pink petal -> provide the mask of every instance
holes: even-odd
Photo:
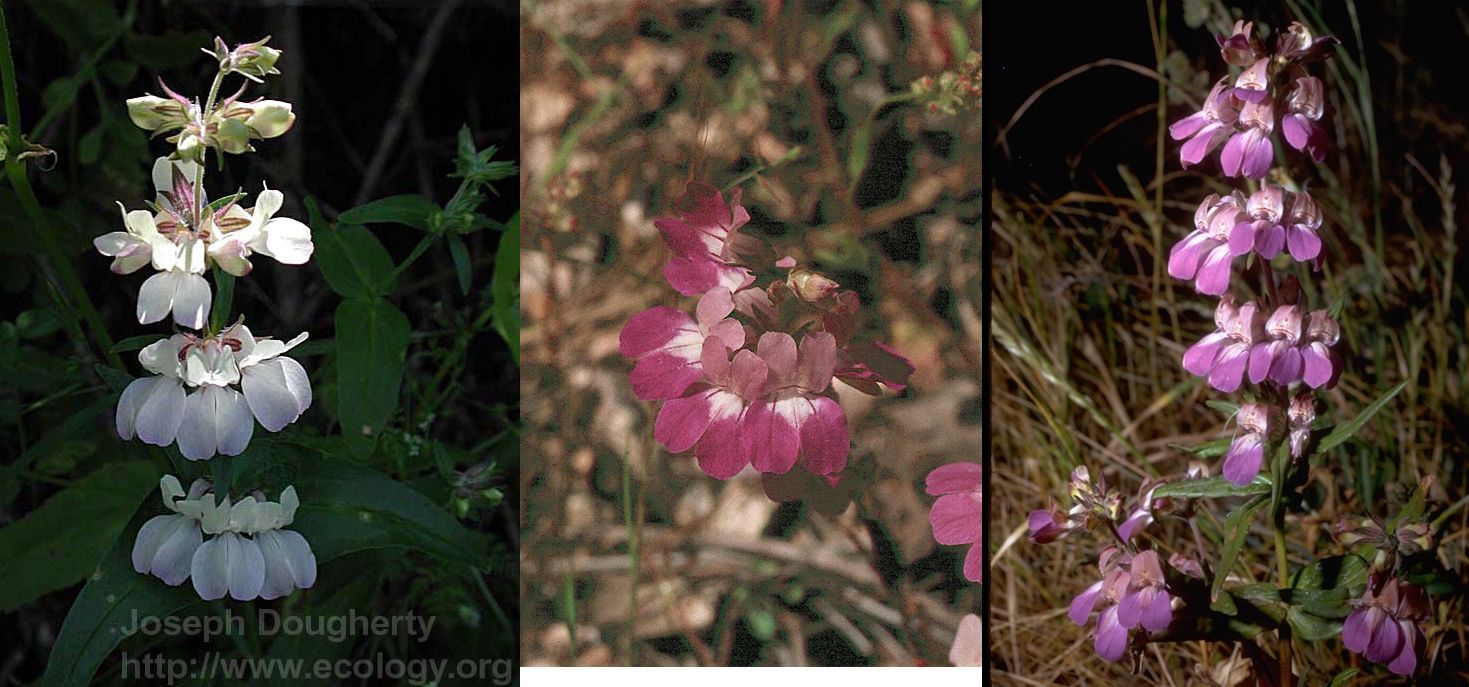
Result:
[[[1238,175],[1244,157],[1245,133],[1235,133],[1225,145],[1221,154],[1221,162],[1222,170],[1226,176],[1233,177]]]
[[[1180,151],[1180,162],[1183,167],[1187,168],[1202,161],[1207,156],[1230,136],[1232,129],[1221,124],[1216,123],[1210,125],[1197,133],[1184,144]]]
[[[1128,631],[1117,620],[1117,606],[1106,609],[1099,618],[1094,648],[1099,656],[1105,660],[1112,662],[1119,661],[1126,652],[1128,644]]]
[[[784,385],[791,381],[796,369],[798,360],[798,350],[796,342],[789,334],[782,332],[765,332],[760,338],[757,344],[756,354],[768,365],[771,381]]]
[[[1165,589],[1158,589],[1156,595],[1143,607],[1139,622],[1143,628],[1152,632],[1160,632],[1166,629],[1171,623],[1171,597]]]
[[[845,413],[837,402],[824,396],[802,396],[810,404],[811,412],[800,424],[801,462],[814,475],[827,475],[841,471],[845,468],[850,451],[850,440]]]
[[[1301,350],[1304,367],[1303,380],[1313,388],[1319,388],[1329,383],[1336,376],[1333,363],[1329,356],[1329,350],[1323,343],[1314,342]]]
[[[1417,636],[1421,631],[1410,621],[1398,621],[1404,639],[1402,647],[1397,656],[1387,665],[1390,671],[1399,675],[1412,676],[1416,671],[1417,660],[1416,649]]]
[[[622,329],[620,335],[620,349],[623,356],[630,358],[637,358],[662,347],[677,336],[684,333],[697,333],[697,329],[692,318],[682,311],[668,306],[659,306],[644,311],[633,316]]]
[[[1236,343],[1223,349],[1210,372],[1208,379],[1209,385],[1220,391],[1232,392],[1238,389],[1242,382],[1248,359],[1248,346]]]
[[[835,337],[825,332],[814,332],[803,337],[799,351],[799,362],[797,372],[797,384],[807,391],[817,393],[825,391],[831,384],[837,360]]]
[[[757,401],[751,405],[744,418],[744,425],[741,436],[753,468],[759,472],[783,474],[789,471],[796,462],[799,451],[799,426],[776,410],[776,401]]]
[[[1085,626],[1103,588],[1104,582],[1098,581],[1076,596],[1070,604],[1068,615],[1074,624],[1081,626]]]
[[[714,420],[697,444],[696,453],[699,466],[706,474],[717,479],[729,479],[749,465],[749,457],[740,436],[742,425],[742,411],[731,414],[724,414]]]
[[[732,293],[728,288],[715,287],[704,293],[696,307],[697,321],[703,331],[707,332],[716,323],[727,317],[734,309]]]
[[[1232,257],[1228,245],[1221,245],[1210,252],[1206,258],[1199,272],[1195,288],[1201,293],[1209,295],[1221,295],[1228,289],[1230,278]]]
[[[1281,225],[1264,223],[1267,224],[1256,234],[1255,249],[1258,254],[1267,260],[1272,259],[1280,254],[1285,244],[1285,230]]]
[[[1197,112],[1170,125],[1169,129],[1170,137],[1176,141],[1191,137],[1197,132],[1208,122],[1203,112]]]
[[[662,352],[657,352],[640,358],[629,377],[636,397],[645,400],[655,400],[674,399],[682,395],[686,390],[703,376],[702,367],[699,360]]]
[[[982,583],[981,554],[982,541],[976,541],[967,554],[964,563],[963,571],[966,579],[973,582]]]
[[[741,350],[735,356],[731,365],[730,375],[731,381],[731,390],[743,399],[752,400],[759,398],[764,394],[769,376],[769,367],[765,361],[749,350]]]
[[[1241,166],[1241,172],[1247,177],[1253,179],[1262,179],[1268,172],[1273,162],[1273,145],[1268,137],[1258,129],[1252,129],[1248,134],[1244,149],[1244,160]]]
[[[654,437],[672,453],[681,453],[693,447],[705,433],[715,416],[717,402],[723,402],[721,397],[729,394],[718,389],[708,389],[698,393],[664,402],[655,421]]]
[[[1315,231],[1293,227],[1287,234],[1287,241],[1291,255],[1297,262],[1307,262],[1313,260],[1320,254],[1321,246],[1321,240]]]
[[[976,462],[956,462],[939,467],[930,472],[926,479],[926,494],[937,495],[977,491],[981,489],[982,481],[982,465]],[[1045,514],[1047,521],[1051,520],[1049,511],[1036,511]]]
[[[1168,266],[1169,274],[1176,279],[1187,280],[1193,279],[1196,274],[1204,252],[1212,249],[1216,244],[1207,232],[1197,231],[1192,232],[1170,250],[1170,254]]]
[[[1284,137],[1295,150],[1303,150],[1307,143],[1309,136],[1306,118],[1300,114],[1287,114],[1282,121],[1282,129]]]
[[[1230,339],[1224,332],[1216,332],[1206,336],[1186,350],[1182,360],[1182,366],[1191,373],[1197,376],[1207,375],[1213,366],[1221,346]]]
[[[1234,484],[1242,486],[1250,483],[1259,472],[1262,464],[1264,447],[1256,434],[1246,434],[1235,440],[1232,444],[1226,456],[1222,472],[1225,478]]]
[[[947,494],[939,497],[931,510],[930,519],[934,537],[937,542],[944,545],[957,545],[974,543],[980,540],[982,515],[981,510],[981,496],[976,493],[963,493],[961,494]]]
[[[1372,634],[1364,656],[1370,660],[1380,663],[1384,663],[1397,657],[1403,645],[1402,629],[1390,618],[1381,618]],[[1385,616],[1382,612],[1371,608],[1369,615],[1376,613]]]

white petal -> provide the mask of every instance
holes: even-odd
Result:
[[[316,573],[316,560],[304,538],[292,530],[262,532],[255,537],[263,555],[265,566],[265,582],[261,591],[261,598],[269,600],[288,595],[297,588],[307,588],[314,584]]]
[[[179,246],[168,239],[160,237],[152,242],[152,263],[155,269],[161,272],[173,271],[181,261]]]
[[[216,454],[218,446],[218,438],[216,426],[215,397],[211,392],[219,388],[206,385],[188,396],[183,415],[183,421],[178,430],[177,440],[181,454],[191,460],[209,459]]]
[[[246,368],[242,373],[241,387],[250,410],[265,429],[272,432],[277,432],[296,420],[309,405],[311,400],[309,382],[303,368],[291,358],[274,358]]]
[[[156,378],[152,377],[147,377],[134,380],[126,387],[119,400],[116,415],[116,429],[119,437],[126,441],[134,438],[136,417],[139,409],[146,398]]]
[[[254,267],[248,259],[250,251],[246,244],[238,237],[232,235],[230,238],[215,242],[208,249],[208,254],[213,261],[228,273],[238,277],[247,276]]]
[[[223,538],[235,536],[231,533],[225,533],[211,539],[197,548],[191,560],[191,575],[194,588],[203,600],[215,600],[223,597],[228,590],[228,574],[229,568],[228,551]]]
[[[150,519],[138,530],[131,556],[135,572],[147,574],[159,547],[176,526],[180,518],[188,520],[182,516],[174,515],[159,515]]]
[[[156,159],[151,172],[151,176],[156,192],[160,194],[166,191],[171,192],[173,188],[172,175],[172,168],[171,161],[166,157],[160,157]]]
[[[146,279],[139,292],[136,312],[139,322],[143,324],[150,324],[160,321],[172,310],[175,290],[179,279],[186,276],[182,273],[162,271]],[[156,250],[154,254],[156,264],[158,254]]]
[[[279,530],[278,533],[285,548],[294,577],[296,586],[303,589],[313,586],[316,579],[317,570],[316,559],[306,539],[297,532],[289,530]]]
[[[230,597],[242,601],[250,600],[258,597],[265,580],[265,568],[263,556],[258,544],[252,539],[232,533],[226,533],[220,536],[228,538],[226,543],[229,553],[228,586]]]
[[[185,394],[182,384],[176,380],[165,377],[156,377],[142,402],[136,415],[135,426],[137,437],[145,443],[158,446],[167,446],[173,443],[183,420],[185,405]]]
[[[243,347],[239,353],[241,369],[279,356],[299,345],[308,338],[309,332],[303,332],[285,343],[268,337],[252,340],[252,346],[247,349]]]
[[[274,218],[265,225],[262,237],[255,240],[251,245],[256,251],[274,258],[284,264],[298,265],[307,262],[313,253],[314,248],[309,227],[300,221],[288,218]]]
[[[256,203],[254,207],[251,211],[253,215],[262,217],[268,220],[279,210],[283,203],[283,195],[280,191],[270,189],[266,186],[257,197]]]
[[[138,358],[141,365],[149,371],[157,374],[175,378],[179,376],[179,352],[188,340],[182,335],[177,334],[171,337],[157,341],[144,347],[139,353]]]
[[[283,491],[279,500],[281,507],[280,519],[276,527],[284,527],[289,525],[293,522],[295,514],[299,506],[299,499],[296,491],[293,486],[287,486]]]
[[[190,574],[193,556],[203,540],[198,523],[192,519],[180,515],[170,516],[175,519],[177,524],[160,545],[151,563],[150,572],[170,586],[176,586],[182,583]]]
[[[241,454],[248,445],[252,436],[255,422],[244,398],[240,392],[227,388],[219,388],[216,393],[216,426],[218,434],[218,449],[220,454],[232,456]]]
[[[192,239],[184,239],[179,246],[179,263],[174,268],[194,274],[202,274],[206,268],[206,256],[207,246],[202,240]]]
[[[199,274],[183,274],[177,285],[173,298],[173,312],[174,320],[178,325],[194,329],[202,329],[207,322],[211,307],[211,291],[208,282]]]

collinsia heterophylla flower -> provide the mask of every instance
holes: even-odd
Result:
[[[1393,673],[1411,676],[1417,671],[1418,650],[1427,643],[1420,623],[1432,615],[1432,606],[1424,589],[1390,576],[1385,582],[1376,579],[1370,580],[1367,588],[1362,597],[1353,604],[1358,607],[1344,621],[1342,631],[1343,646],[1352,652],[1357,653],[1374,662],[1386,664]]]
[[[982,466],[977,462],[960,462],[942,466],[930,472],[926,479],[926,490],[929,495],[939,496],[931,509],[930,520],[935,541],[944,545],[970,545],[964,564],[964,576],[972,582],[983,582],[981,562],[983,525],[982,500]]]
[[[654,222],[673,254],[664,271],[668,281],[680,294],[700,297],[693,317],[673,307],[659,306],[633,316],[620,333],[621,354],[637,361],[630,379],[639,398],[664,401],[654,424],[654,438],[675,453],[693,450],[703,472],[720,479],[730,478],[748,466],[764,474],[785,474],[797,465],[816,476],[831,476],[843,471],[851,447],[846,419],[831,385],[837,378],[866,393],[880,393],[878,383],[900,390],[913,370],[911,364],[884,345],[855,341],[857,298],[824,275],[798,267],[793,258],[782,258],[773,268],[787,273],[764,289],[755,286],[757,268],[746,262],[765,252],[762,245],[737,231],[750,219],[735,190],[727,203],[719,190],[692,182],[675,215]]]
[[[1267,443],[1281,433],[1278,407],[1259,403],[1248,403],[1241,406],[1237,414],[1239,431],[1226,454],[1222,471],[1224,477],[1234,484],[1243,485],[1250,483],[1260,471]]]
[[[137,437],[146,443],[165,447],[177,441],[181,453],[190,460],[208,459],[216,454],[237,455],[244,451],[251,438],[256,420],[268,431],[279,431],[297,419],[311,404],[312,394],[307,373],[296,360],[282,355],[306,339],[304,332],[287,343],[268,338],[256,339],[247,327],[238,323],[213,336],[201,337],[181,333],[151,344],[138,353],[140,365],[156,375],[132,381],[124,391],[117,407],[116,426],[123,439]]]
[[[1193,280],[1197,291],[1210,295],[1221,295],[1228,289],[1231,263],[1236,254],[1230,248],[1230,240],[1246,203],[1236,195],[1222,197],[1212,193],[1199,206],[1195,214],[1195,229],[1171,249],[1168,266],[1170,275],[1178,279]]]

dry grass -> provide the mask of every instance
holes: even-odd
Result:
[[[993,337],[991,518],[992,564],[990,667],[998,685],[1225,684],[1248,677],[1247,647],[1197,642],[1148,646],[1136,674],[1095,657],[1087,632],[1064,617],[1070,599],[1093,581],[1098,542],[1085,534],[1045,547],[1025,540],[1025,513],[1064,496],[1066,475],[1078,463],[1132,494],[1146,475],[1181,475],[1192,455],[1187,449],[1226,435],[1222,416],[1203,403],[1220,396],[1183,371],[1178,362],[1185,347],[1212,329],[1212,301],[1163,276],[1155,232],[1163,232],[1163,250],[1183,236],[1197,201],[1216,188],[1207,176],[1177,173],[1176,147],[1169,147],[1168,176],[1148,181],[1154,170],[1121,170],[1125,180],[1098,171],[1115,190],[1053,198],[997,193],[993,200],[992,330]],[[1321,458],[1307,489],[1311,511],[1287,516],[1292,570],[1310,560],[1344,551],[1325,531],[1326,524],[1343,515],[1392,513],[1389,500],[1424,474],[1437,477],[1430,511],[1461,506],[1442,523],[1438,561],[1457,582],[1428,625],[1431,684],[1466,684],[1463,588],[1466,568],[1465,460],[1469,332],[1463,279],[1455,277],[1463,199],[1449,154],[1437,161],[1417,140],[1454,141],[1462,115],[1435,109],[1433,93],[1399,91],[1396,97],[1424,103],[1419,120],[1385,133],[1373,125],[1350,26],[1343,29],[1346,47],[1327,73],[1338,148],[1320,171],[1312,191],[1327,211],[1327,250],[1335,258],[1306,294],[1317,307],[1343,302],[1343,340],[1348,369],[1339,386],[1325,395],[1325,421],[1344,422],[1382,392],[1405,379],[1412,382],[1354,441]],[[1349,665],[1363,669],[1350,685],[1404,683],[1330,642],[1296,646],[1296,666],[1309,669],[1309,684],[1322,684]],[[1268,525],[1259,518],[1236,572],[1252,582],[1274,579]],[[1186,523],[1165,521],[1148,530],[1161,546],[1197,555]],[[1211,539],[1234,502],[1220,500],[1202,509],[1198,524]],[[1401,157],[1379,157],[1375,138],[1400,143]],[[1273,633],[1255,641],[1273,655]],[[1373,93],[1392,92],[1393,85],[1375,84]]]
[[[921,483],[926,472],[943,463],[979,459],[979,137],[978,117],[933,115],[912,107],[888,108],[876,121],[872,172],[848,191],[847,162],[852,125],[910,80],[940,70],[949,56],[905,41],[901,29],[925,35],[978,35],[977,22],[908,2],[837,2],[830,13],[811,14],[799,4],[560,0],[525,4],[522,102],[525,220],[522,249],[524,439],[522,451],[524,547],[522,656],[530,665],[943,664],[959,617],[979,610],[979,587],[961,582],[959,548],[933,545]],[[635,400],[626,379],[631,366],[618,355],[618,332],[632,314],[659,303],[686,307],[661,278],[667,253],[652,225],[692,177],[723,187],[741,178],[753,233],[859,291],[869,312],[868,335],[892,342],[920,367],[909,392],[873,399],[854,393],[842,396],[855,439],[852,466],[871,487],[857,503],[832,516],[767,500],[750,474],[720,483],[701,474],[688,455],[667,456],[649,438],[655,405]]]

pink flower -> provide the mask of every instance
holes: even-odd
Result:
[[[763,333],[754,352],[742,349],[729,361],[729,348],[721,337],[707,337],[702,345],[701,362],[705,383],[693,386],[684,396],[667,401],[660,410],[653,431],[656,439],[675,454],[694,448],[701,470],[717,479],[728,479],[750,465],[760,472],[785,473],[799,460],[812,474],[827,475],[844,469],[850,448],[845,414],[836,402],[824,394],[831,384],[836,357],[835,339],[824,331],[805,335],[798,350],[793,337],[780,331]]]
[[[1171,125],[1169,130],[1172,140],[1188,139],[1179,152],[1181,163],[1185,169],[1200,162],[1232,135],[1239,113],[1239,108],[1233,96],[1233,89],[1228,87],[1227,77],[1216,83],[1205,102],[1202,110]]]
[[[928,474],[926,481],[926,490],[929,495],[939,496],[930,512],[930,520],[935,540],[942,545],[971,545],[964,563],[964,575],[969,581],[982,582],[981,558],[983,516],[982,511],[982,465],[974,462],[958,462],[939,467]]]
[[[1281,123],[1285,139],[1294,149],[1307,151],[1315,161],[1320,162],[1324,159],[1327,142],[1326,133],[1319,123],[1324,111],[1323,87],[1321,81],[1313,76],[1303,76],[1296,79],[1294,86],[1286,100],[1286,112]]]
[[[1034,543],[1044,544],[1053,542],[1067,536],[1079,526],[1085,515],[1077,511],[1079,507],[1073,507],[1072,513],[1063,513],[1053,504],[1047,508],[1035,510],[1030,512],[1027,519],[1027,526],[1029,530],[1028,538]],[[1073,517],[1079,515],[1083,518]]]
[[[1119,552],[1114,546],[1103,550],[1099,558],[1099,568],[1102,573],[1102,579],[1089,587],[1073,599],[1068,611],[1068,616],[1076,625],[1084,627],[1100,601],[1104,607],[1098,616],[1093,649],[1105,660],[1114,662],[1122,658],[1129,644],[1129,630],[1120,622],[1118,604],[1126,594],[1131,582],[1131,575],[1126,568],[1128,554]]]
[[[1298,346],[1302,337],[1303,315],[1296,305],[1283,305],[1276,310],[1265,323],[1265,333],[1270,342],[1253,347],[1249,361],[1248,376],[1251,383],[1259,384],[1267,378],[1283,386],[1287,386],[1301,378],[1303,365],[1301,353]]]
[[[1256,343],[1265,336],[1257,303],[1251,301],[1235,309],[1232,299],[1224,297],[1217,306],[1215,317],[1219,330],[1205,337],[1186,351],[1183,358],[1183,368],[1196,375],[1206,376],[1211,387],[1224,392],[1235,392],[1242,384],[1250,354]]]
[[[1318,265],[1321,253],[1321,241],[1318,232],[1323,222],[1323,217],[1319,208],[1310,195],[1306,192],[1292,193],[1290,207],[1285,223],[1285,233],[1286,243],[1293,258],[1299,262],[1317,261]]]
[[[665,275],[671,286],[685,296],[695,296],[720,286],[734,293],[754,282],[754,275],[742,262],[736,252],[737,230],[749,220],[749,214],[740,204],[740,188],[733,189],[728,205],[718,190],[698,182],[691,182],[678,208],[678,216],[658,219],[655,224],[674,254],[665,267]]]
[[[1255,62],[1241,73],[1235,81],[1234,95],[1241,100],[1250,103],[1258,103],[1265,100],[1269,95],[1269,88],[1270,78],[1269,71],[1270,57],[1262,57]]]
[[[1359,606],[1344,622],[1342,632],[1343,645],[1349,650],[1377,663],[1385,663],[1392,673],[1411,676],[1417,671],[1417,649],[1426,642],[1419,622],[1432,614],[1431,602],[1422,588],[1390,578],[1374,593],[1373,588],[1380,585],[1374,580],[1370,580],[1362,598],[1355,603]]]
[[[1258,60],[1263,50],[1258,40],[1254,35],[1252,22],[1236,21],[1230,36],[1220,35],[1215,35],[1224,61],[1233,66],[1249,66]]]
[[[1339,324],[1323,310],[1316,310],[1309,313],[1304,346],[1301,350],[1303,362],[1303,381],[1312,388],[1333,387],[1341,374],[1341,362],[1338,355],[1332,348],[1339,341],[1340,331]]]
[[[1232,483],[1242,486],[1250,483],[1260,471],[1263,460],[1265,446],[1271,438],[1280,434],[1281,427],[1278,408],[1260,403],[1249,403],[1241,406],[1237,415],[1238,424],[1243,433],[1237,436],[1226,453],[1222,472],[1224,477]]]
[[[1171,598],[1165,586],[1163,574],[1156,551],[1148,550],[1139,553],[1132,558],[1130,566],[1131,578],[1127,593],[1122,597],[1118,605],[1118,621],[1121,626],[1130,629],[1140,628],[1153,632],[1165,630],[1172,621]]]
[[[1242,199],[1234,195],[1223,197],[1211,193],[1200,205],[1195,214],[1195,229],[1171,249],[1168,266],[1170,275],[1179,279],[1195,281],[1196,291],[1210,295],[1221,295],[1228,289],[1232,259],[1234,255],[1229,246],[1229,238],[1242,214]]]
[[[1270,138],[1274,128],[1273,100],[1265,97],[1257,102],[1246,102],[1239,112],[1239,123],[1244,129],[1232,136],[1221,152],[1222,168],[1226,176],[1233,177],[1241,174],[1250,179],[1262,179],[1272,166],[1274,150]],[[1241,89],[1236,89],[1234,93],[1239,94]]]
[[[731,292],[723,287],[715,287],[703,295],[696,308],[697,321],[681,310],[666,306],[655,307],[633,316],[620,332],[621,355],[638,360],[630,378],[635,394],[643,400],[676,399],[703,376],[702,358],[705,341],[713,337],[731,350],[744,346],[745,330],[737,320],[728,317],[734,308]]]
[[[1282,188],[1267,183],[1249,197],[1244,216],[1239,218],[1229,237],[1230,250],[1233,256],[1245,255],[1252,250],[1267,260],[1272,259],[1280,253],[1285,243],[1285,228],[1280,224],[1284,211],[1284,192]]]

